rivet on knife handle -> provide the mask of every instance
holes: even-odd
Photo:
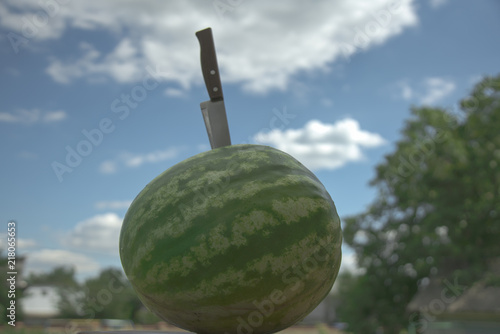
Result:
[[[201,50],[200,52],[202,71],[207,90],[211,100],[214,101],[223,99],[223,94],[220,76],[213,37],[211,28],[207,28],[195,33],[199,41]]]

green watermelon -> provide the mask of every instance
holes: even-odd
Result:
[[[222,147],[199,154],[183,161],[165,171],[146,186],[134,200],[125,216],[120,235],[120,257],[126,274],[145,306],[164,320],[181,328],[198,333],[254,333],[271,333],[287,328],[303,318],[315,308],[330,291],[338,273],[341,260],[341,237],[340,221],[331,197],[314,174],[290,155],[271,147],[245,144]]]

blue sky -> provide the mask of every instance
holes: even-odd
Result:
[[[374,168],[393,149],[413,105],[430,105],[456,109],[456,104],[482,76],[498,74],[500,46],[494,39],[500,32],[500,4],[496,1],[435,0],[429,1],[327,1],[307,2],[225,1],[202,2],[124,1],[7,0],[0,3],[0,88],[2,99],[0,107],[0,218],[6,231],[8,220],[15,219],[18,225],[19,254],[27,255],[27,271],[46,271],[58,265],[74,265],[80,278],[93,275],[106,266],[120,266],[118,254],[118,235],[122,219],[130,202],[150,180],[174,164],[210,148],[199,105],[208,98],[202,79],[196,31],[210,26],[213,30],[233,144],[242,143],[260,143],[287,151],[313,170],[331,194],[341,217],[362,212],[377,194],[367,185],[374,175]],[[353,266],[354,257],[347,247],[342,268]],[[0,230],[3,246],[6,233]]]

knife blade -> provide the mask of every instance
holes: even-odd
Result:
[[[230,135],[224,101],[222,88],[213,38],[211,27],[195,33],[200,43],[200,50],[201,66],[204,79],[210,100],[201,103],[200,105],[210,143],[212,149],[224,146],[231,145]]]

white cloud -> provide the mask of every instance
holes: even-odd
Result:
[[[439,8],[447,4],[448,4],[449,1],[447,0],[429,0],[430,6],[435,9]]]
[[[329,107],[333,106],[334,102],[333,103],[332,99],[328,98],[322,98],[320,101],[321,104],[325,107]]]
[[[468,82],[471,86],[474,86],[479,83],[484,79],[484,76],[482,75],[475,74],[470,76]]]
[[[42,120],[43,122],[48,123],[61,121],[67,117],[67,115],[64,111],[60,110],[58,110],[56,111],[47,112],[43,115]]]
[[[399,91],[399,97],[409,101],[416,100],[418,103],[426,105],[434,105],[450,95],[456,89],[456,85],[453,80],[439,77],[428,77],[420,82],[418,85],[412,85],[406,80],[402,80],[396,83]]]
[[[63,241],[63,245],[75,249],[94,251],[111,254],[118,254],[119,235],[122,223],[122,219],[114,213],[105,213],[107,214],[97,215],[78,223],[75,227],[66,237]]]
[[[210,145],[205,143],[197,145],[197,150],[201,152],[203,152],[211,149]]]
[[[17,238],[16,241],[16,248],[18,252],[25,252],[25,250],[30,249],[36,246],[37,242],[33,239]],[[0,250],[4,252],[6,251],[8,247],[7,240],[7,233],[0,233]]]
[[[26,239],[22,238],[17,240],[18,248],[21,251],[23,251],[27,249],[31,249],[37,246],[37,242],[33,239]]]
[[[401,90],[401,97],[406,100],[410,100],[414,97],[415,93],[411,86],[409,85],[407,81],[402,81],[398,83],[398,85]]]
[[[348,118],[332,124],[326,124],[316,120],[312,120],[305,124],[304,128],[296,129],[288,129],[284,131],[279,129],[274,129],[269,132],[261,132],[255,135],[254,139],[257,143],[270,145],[290,154],[300,161],[309,168],[314,170],[325,169],[334,169],[339,168],[349,162],[363,160],[362,148],[368,148],[377,147],[382,145],[386,142],[380,135],[360,129],[359,123],[353,119]]]
[[[68,7],[58,13],[54,17],[46,19],[48,15],[42,8],[36,0],[21,1],[9,0],[0,2],[0,15],[1,21],[0,25],[9,30],[9,33],[14,33],[18,34],[17,38],[31,39],[36,38],[41,40],[59,38],[67,27],[64,21],[64,12],[67,12]]]
[[[41,249],[27,253],[26,256],[25,273],[33,272],[37,273],[44,272],[49,272],[54,268],[60,266],[65,266],[74,267],[78,275],[94,273],[99,270],[99,264],[88,256],[70,251],[58,249]]]
[[[341,265],[340,272],[344,272],[347,271],[357,275],[362,274],[365,272],[365,268],[359,268],[357,264],[357,258],[355,253],[351,251],[352,252],[343,252]]]
[[[58,122],[63,120],[68,116],[65,112],[61,110],[49,111],[43,111],[36,109],[18,109],[13,112],[0,112],[0,122],[13,123],[29,124],[40,123],[51,123]]]
[[[425,89],[425,93],[421,96],[420,100],[421,104],[430,105],[434,104],[443,99],[449,95],[455,90],[456,86],[453,81],[442,78],[436,77],[427,78],[424,83]]]
[[[99,167],[99,171],[104,174],[112,174],[116,172],[118,167],[117,166],[116,162],[108,160],[103,162],[102,162]]]
[[[286,2],[270,1],[247,1],[240,4],[228,2],[227,10],[221,14],[212,1],[175,1],[90,0],[86,1],[66,1],[51,12],[46,24],[42,24],[29,38],[29,43],[61,37],[67,29],[104,30],[121,39],[111,51],[98,48],[94,45],[82,44],[79,50],[80,56],[73,55],[65,59],[53,57],[47,71],[55,81],[66,83],[76,79],[102,75],[110,77],[119,82],[132,82],[143,79],[146,65],[159,66],[165,73],[164,79],[173,81],[185,89],[202,82],[199,57],[199,46],[193,32],[209,26],[213,28],[218,57],[224,83],[239,83],[244,89],[255,92],[266,92],[272,89],[286,89],[295,75],[302,71],[327,70],[335,60],[348,58],[354,53],[382,43],[417,23],[417,15],[413,0],[387,0],[367,1],[361,0],[317,1],[313,3],[296,0]],[[22,35],[24,29],[37,13],[43,13],[38,0],[6,0],[0,7],[0,26]]]
[[[133,201],[125,200],[127,201],[102,201],[95,203],[95,207],[100,210],[114,210],[127,209]]]
[[[36,160],[39,158],[38,154],[34,153],[35,152],[26,151],[22,151],[18,153],[17,157],[24,160],[28,160],[31,161]]]
[[[181,97],[185,96],[185,91],[181,89],[176,88],[172,88],[170,87],[165,90],[165,95],[172,97]]]
[[[100,172],[106,174],[111,174],[116,172],[119,168],[119,166],[123,166],[131,168],[140,166],[146,163],[154,163],[170,159],[176,157],[179,152],[178,148],[171,147],[165,150],[160,150],[149,153],[143,154],[136,154],[125,152],[116,157],[115,159],[102,162],[99,168]]]
[[[100,76],[108,76],[112,78],[117,82],[124,83],[140,79],[142,67],[142,62],[137,56],[138,51],[132,44],[130,39],[124,38],[116,47],[112,52],[101,58],[101,53],[90,44],[85,42],[81,42],[79,46],[84,55],[76,61],[72,61],[64,62],[54,58],[46,71],[56,81],[62,83],[68,83],[77,78],[86,76],[95,80],[100,78]]]

